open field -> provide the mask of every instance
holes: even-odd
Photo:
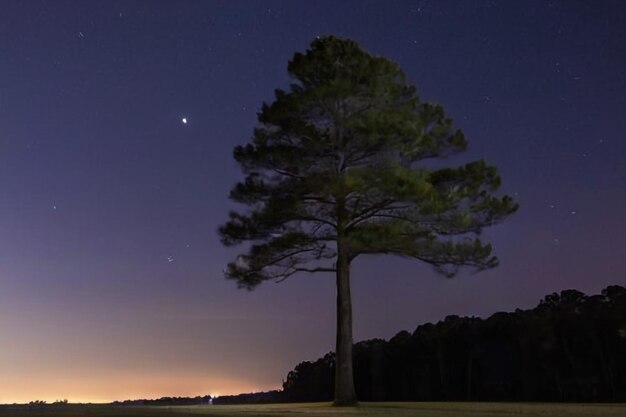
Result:
[[[626,404],[550,404],[528,403],[474,403],[452,402],[445,403],[363,403],[357,408],[335,408],[326,403],[257,405],[189,406],[151,406],[69,405],[31,406],[0,406],[0,417],[156,417],[173,416],[178,417],[193,416],[236,417],[339,417],[347,416],[396,417],[529,417],[626,417]]]

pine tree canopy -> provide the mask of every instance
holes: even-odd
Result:
[[[228,265],[225,273],[242,287],[251,288],[266,280],[282,280],[298,272],[335,272],[338,250],[343,251],[349,262],[363,254],[393,254],[426,262],[449,277],[465,266],[480,270],[494,267],[498,262],[491,245],[480,240],[478,236],[484,227],[495,224],[516,210],[518,206],[509,196],[498,197],[492,194],[501,186],[497,169],[480,160],[457,167],[440,169],[428,168],[421,162],[433,158],[443,158],[464,151],[468,145],[462,132],[454,127],[440,105],[420,102],[415,87],[406,84],[404,73],[395,62],[368,54],[353,41],[330,36],[315,39],[305,54],[296,53],[287,68],[294,81],[287,90],[276,90],[274,102],[263,105],[258,115],[259,125],[254,131],[252,143],[236,147],[233,155],[245,172],[245,179],[233,188],[229,198],[248,207],[243,212],[231,212],[229,221],[219,229],[224,245],[249,244],[247,252]]]

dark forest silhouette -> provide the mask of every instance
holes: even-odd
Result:
[[[420,325],[413,333],[402,331],[389,340],[375,339],[360,342],[354,345],[353,358],[355,383],[358,399],[362,401],[444,401],[465,400],[488,401],[556,401],[579,402],[602,401],[626,401],[626,287],[609,286],[598,295],[588,296],[577,290],[567,290],[547,295],[536,308],[508,313],[498,312],[487,318],[449,316],[437,323]],[[301,362],[288,374],[281,391],[217,397],[214,404],[280,402],[332,401],[334,389],[334,353],[329,353],[314,362]]]

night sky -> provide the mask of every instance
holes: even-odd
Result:
[[[452,166],[482,157],[501,170],[504,190],[522,204],[517,214],[484,234],[494,243],[501,267],[477,275],[463,274],[451,280],[436,275],[427,265],[391,257],[358,258],[353,269],[355,339],[384,338],[451,314],[487,316],[495,312],[534,307],[545,294],[573,287],[592,294],[611,284],[626,285],[626,4],[622,1],[275,1],[0,1],[0,403],[35,400],[106,401],[129,398],[234,393],[278,388],[289,370],[302,360],[313,360],[334,348],[334,276],[325,274],[294,276],[280,285],[269,282],[248,293],[223,278],[222,269],[240,250],[221,247],[216,230],[233,207],[227,192],[242,176],[231,149],[250,140],[261,103],[272,99],[274,89],[288,87],[287,62],[296,51],[304,51],[316,36],[332,34],[357,40],[368,52],[398,61],[423,100],[441,103],[469,139],[469,151],[448,161]]]

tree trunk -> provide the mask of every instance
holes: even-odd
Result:
[[[335,389],[335,396],[334,405],[339,406],[349,406],[357,404],[356,394],[354,386],[352,352],[353,348],[352,327],[352,314],[350,284],[350,264],[342,246],[339,243],[338,250],[336,280],[337,290],[337,313],[336,346]]]
[[[473,360],[473,356],[472,347],[470,347],[469,350],[468,359],[467,372],[466,397],[466,401],[471,401],[472,391],[472,374]]]

